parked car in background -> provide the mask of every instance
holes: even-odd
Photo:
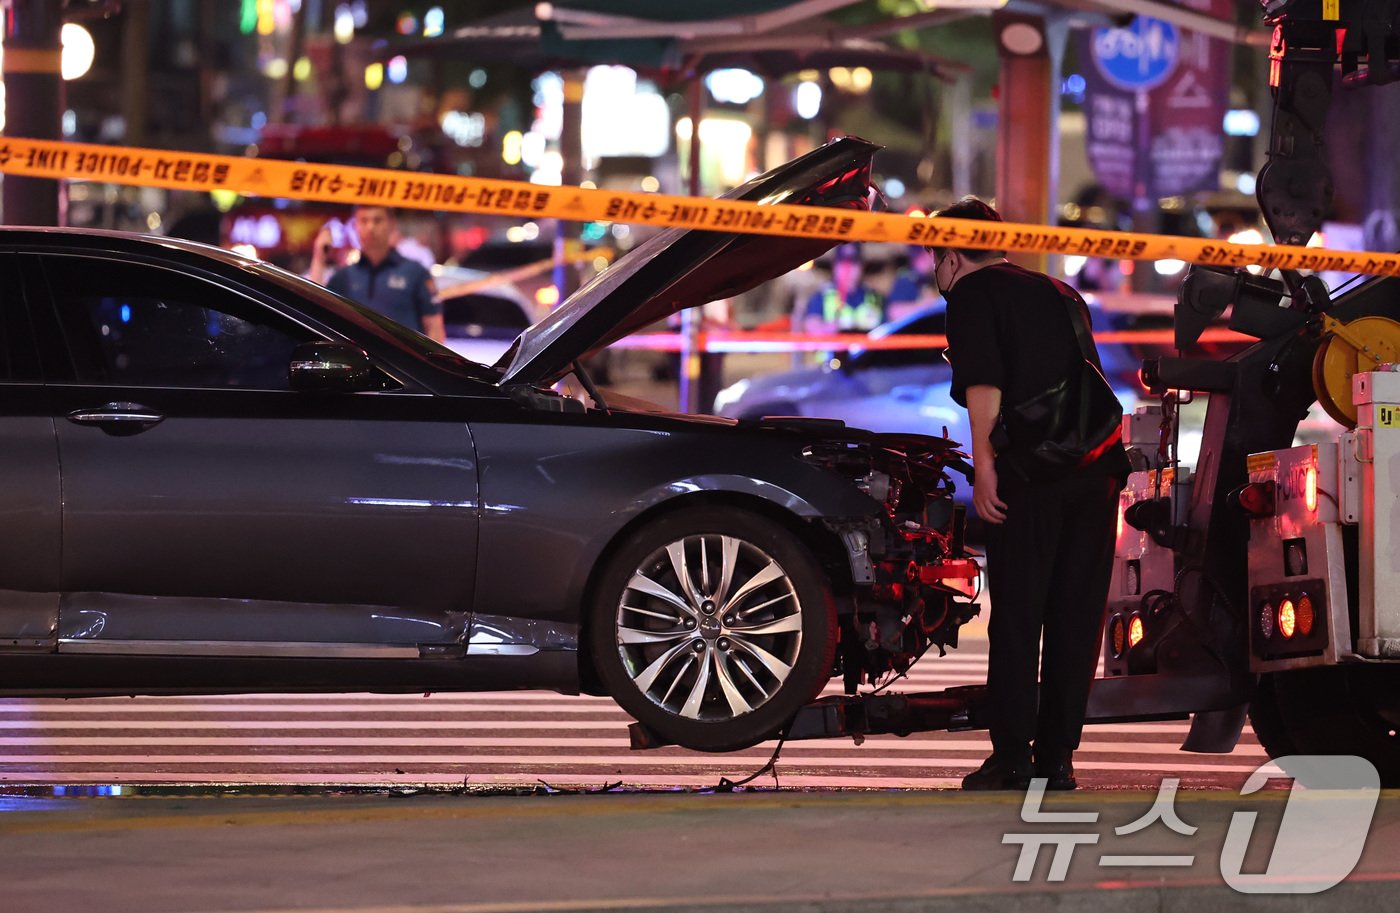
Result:
[[[975,566],[963,559],[948,475],[951,447],[940,438],[877,435],[822,421],[743,422],[640,410],[603,399],[578,366],[588,354],[675,311],[760,283],[820,253],[825,242],[673,229],[657,234],[526,331],[488,368],[296,275],[228,251],[173,239],[55,229],[0,229],[0,478],[0,509],[16,531],[0,545],[0,695],[78,696],[132,694],[550,689],[608,694],[661,738],[701,750],[729,750],[773,737],[837,674],[849,687],[902,672],[932,644],[952,644],[974,608],[957,597]],[[868,201],[873,144],[843,138],[752,180],[729,197],[859,209]],[[575,400],[553,389],[572,372],[592,396]]]
[[[536,320],[536,306],[513,282],[491,281],[492,273],[463,267],[436,266],[432,271],[437,290],[436,300],[442,305],[447,347],[482,366],[494,364],[520,334]]]

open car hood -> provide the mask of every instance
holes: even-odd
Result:
[[[737,294],[787,272],[833,247],[835,241],[667,228],[629,252],[540,321],[523,332],[496,365],[503,370],[501,384],[547,385],[568,374],[573,363],[625,336],[684,309]],[[873,154],[881,147],[856,137],[842,137],[753,179],[719,198],[770,204],[796,204],[864,210],[871,206],[870,168]]]

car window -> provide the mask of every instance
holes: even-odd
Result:
[[[22,284],[15,261],[11,255],[0,255],[0,383],[9,382],[26,383],[41,380],[39,356],[28,310],[24,302]]]
[[[442,300],[444,319],[447,324],[469,324],[480,328],[483,334],[513,338],[530,325],[528,317],[519,305],[507,299],[491,295],[472,293]]]
[[[289,389],[288,366],[294,348],[315,335],[243,296],[198,278],[148,265],[55,256],[45,259],[45,274],[77,371],[77,382],[115,385],[280,390]]]

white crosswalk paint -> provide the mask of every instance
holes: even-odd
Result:
[[[200,695],[139,698],[0,700],[0,783],[88,784],[117,783],[485,787],[535,787],[540,781],[566,788],[596,788],[621,781],[631,788],[700,788],[716,786],[722,776],[737,780],[762,767],[774,750],[771,742],[740,752],[715,755],[670,748],[647,752],[630,752],[625,728],[630,719],[608,698],[525,691],[484,693]],[[780,785],[797,788],[951,788],[991,749],[984,732],[922,734],[908,738],[872,737],[859,746],[847,738],[785,744],[777,766]],[[1194,755],[1178,751],[1189,725],[1185,721],[1090,726],[1075,761],[1082,782],[1121,786],[1152,786],[1166,776],[1180,776],[1197,785],[1236,785],[1268,760],[1249,731],[1229,756]],[[957,655],[927,659],[889,690],[914,693],[985,681],[985,643]],[[765,773],[753,785],[772,788],[773,776]],[[840,693],[839,683],[825,693]]]

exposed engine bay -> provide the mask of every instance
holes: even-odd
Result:
[[[966,550],[964,508],[953,501],[954,481],[949,471],[962,474],[970,483],[972,471],[965,455],[949,440],[913,435],[871,435],[860,441],[834,441],[808,446],[803,457],[847,477],[886,509],[883,517],[855,520],[824,520],[824,524],[841,538],[850,559],[853,588],[838,605],[840,636],[836,670],[843,678],[846,694],[855,694],[861,685],[881,686],[905,672],[934,643],[942,654],[947,646],[956,647],[959,628],[978,613],[981,566]]]

